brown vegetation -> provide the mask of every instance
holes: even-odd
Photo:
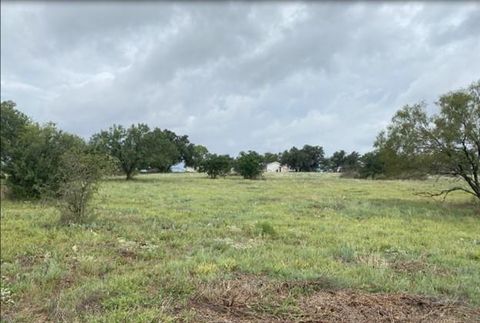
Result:
[[[337,289],[327,280],[276,282],[254,276],[244,275],[216,283],[210,283],[197,290],[201,291],[191,299],[187,306],[192,311],[196,321],[207,322],[473,322],[480,321],[480,309],[474,309],[460,303],[407,294],[369,293],[343,289]]]

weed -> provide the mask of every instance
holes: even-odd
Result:
[[[268,222],[262,221],[264,222],[260,222],[256,223],[255,228],[259,235],[264,236],[269,236],[273,237],[277,235],[277,233],[272,224]]]

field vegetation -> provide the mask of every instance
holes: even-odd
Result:
[[[480,208],[471,196],[462,192],[452,192],[444,202],[415,193],[438,190],[452,184],[449,179],[418,181],[396,181],[341,179],[335,174],[305,173],[265,174],[266,180],[250,181],[234,175],[212,181],[204,174],[143,174],[129,182],[120,177],[103,180],[92,204],[96,217],[85,224],[59,225],[60,211],[50,204],[3,199],[1,205],[1,296],[2,320],[7,322],[36,321],[142,322],[161,321],[316,321],[320,320],[383,321],[402,320],[445,321],[480,321]]]

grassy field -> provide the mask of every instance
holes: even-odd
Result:
[[[309,317],[306,312],[315,307],[312,296],[321,297],[325,304],[335,296],[359,300],[372,294],[381,304],[389,294],[398,301],[411,295],[435,299],[438,304],[458,304],[474,311],[462,318],[466,321],[480,319],[475,314],[480,305],[480,210],[466,194],[453,194],[444,202],[413,194],[417,192],[437,190],[449,184],[444,181],[374,181],[342,179],[330,174],[268,174],[265,180],[250,181],[235,177],[211,180],[200,174],[139,175],[135,181],[112,179],[104,182],[94,203],[95,217],[89,224],[63,227],[56,224],[59,215],[55,208],[40,203],[3,200],[1,208],[2,321],[93,321],[104,322],[135,321],[209,321],[215,315],[252,321],[264,318],[297,321]],[[337,291],[333,295],[322,291]]]

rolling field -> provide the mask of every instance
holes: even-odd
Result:
[[[211,180],[200,174],[139,175],[133,182],[117,178],[104,181],[93,204],[95,216],[88,224],[63,227],[57,224],[59,214],[54,207],[36,202],[1,201],[1,220],[2,320],[7,322],[54,321],[142,322],[163,321],[336,321],[343,319],[355,321],[437,320],[473,322],[480,319],[480,210],[466,194],[451,194],[445,202],[413,194],[417,192],[439,190],[449,184],[445,181],[374,181],[342,179],[330,174],[266,174],[266,180],[248,181],[236,176]]]

